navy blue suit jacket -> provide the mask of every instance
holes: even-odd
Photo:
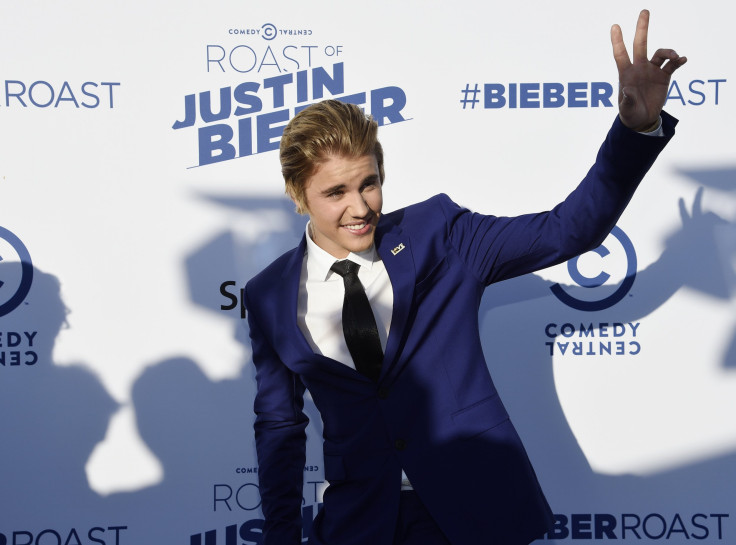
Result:
[[[521,442],[496,391],[482,352],[477,311],[486,285],[556,264],[598,246],[611,230],[647,170],[673,134],[676,121],[663,112],[665,138],[635,134],[616,120],[586,178],[563,202],[550,211],[511,218],[480,215],[459,207],[444,194],[380,217],[374,242],[390,276],[394,294],[393,315],[380,377],[377,384],[346,365],[314,353],[296,324],[297,299],[305,242],[279,258],[246,285],[246,301],[257,383],[255,432],[263,512],[265,517],[264,544],[287,545],[300,543],[306,417],[302,413],[304,389],[308,388],[324,422],[324,476],[329,483],[321,510],[314,523],[310,542],[322,545],[391,545],[398,508],[402,467],[435,521],[454,545],[525,544],[543,535],[554,520]]]

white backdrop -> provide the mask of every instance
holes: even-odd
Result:
[[[260,515],[252,433],[253,367],[237,297],[246,280],[299,239],[304,223],[284,197],[277,156],[278,132],[296,108],[321,98],[350,96],[379,118],[386,157],[385,208],[389,210],[444,192],[477,211],[505,215],[551,208],[582,178],[615,115],[616,73],[610,50],[609,26],[620,23],[629,46],[640,7],[652,10],[650,47],[674,47],[691,60],[676,76],[665,109],[680,119],[677,135],[654,166],[618,225],[622,233],[578,261],[489,288],[480,311],[484,346],[495,381],[532,458],[559,522],[552,539],[584,543],[602,540],[729,543],[736,539],[736,157],[732,127],[736,120],[731,7],[722,3],[651,2],[647,7],[627,0],[606,5],[576,0],[495,5],[477,1],[340,3],[334,2],[108,2],[78,1],[3,3],[0,44],[0,545],[142,544],[239,545],[259,542]],[[311,403],[304,500],[306,529],[318,505],[323,483],[319,416]],[[603,273],[611,277],[600,287],[582,288],[579,282]],[[635,273],[634,285],[620,287],[630,267]],[[564,294],[595,309],[579,310]]]

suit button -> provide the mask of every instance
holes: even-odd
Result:
[[[407,443],[405,440],[401,439],[397,439],[395,442],[395,448],[398,450],[403,450],[407,447]]]
[[[386,387],[381,387],[378,391],[378,395],[379,399],[387,399],[389,395],[389,389]]]

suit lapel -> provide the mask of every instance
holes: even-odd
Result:
[[[376,246],[378,253],[383,261],[391,281],[394,298],[391,325],[387,342],[381,374],[382,379],[392,369],[406,334],[406,325],[410,313],[414,292],[416,274],[410,241],[398,226],[382,218],[376,237]]]
[[[291,258],[282,273],[281,280],[281,285],[285,287],[279,293],[279,303],[277,307],[280,316],[287,317],[282,322],[288,330],[287,338],[293,341],[293,347],[300,352],[311,352],[308,342],[299,328],[297,322],[297,317],[299,284],[303,259],[306,248],[306,238],[303,236],[300,243],[295,250]]]
[[[322,369],[347,378],[369,381],[371,380],[354,369],[340,362],[314,352],[298,325],[297,319],[298,311],[298,300],[300,280],[302,265],[306,248],[306,239],[304,234],[300,243],[289,260],[281,275],[281,284],[283,288],[278,295],[279,299],[277,306],[278,315],[284,317],[282,322],[286,332],[285,337],[288,341],[292,350],[296,355],[296,360],[315,364]]]

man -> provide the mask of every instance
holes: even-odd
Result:
[[[614,225],[643,176],[673,134],[676,121],[662,111],[672,73],[687,60],[671,50],[661,49],[648,61],[646,47],[649,13],[643,10],[638,21],[631,63],[618,26],[612,28],[612,43],[620,80],[619,114],[590,171],[575,191],[550,212],[507,218],[477,215],[456,205],[445,194],[388,214],[382,214],[383,151],[376,137],[376,124],[356,107],[329,100],[302,110],[284,130],[280,154],[286,189],[300,212],[310,214],[306,235],[298,247],[282,256],[246,285],[246,301],[258,386],[255,427],[266,545],[285,545],[301,543],[302,472],[305,461],[303,394],[306,386],[323,418],[325,477],[329,484],[309,542],[321,545],[430,545],[525,544],[545,534],[553,519],[522,445],[495,390],[481,350],[477,311],[485,285],[562,262],[598,246]]]

